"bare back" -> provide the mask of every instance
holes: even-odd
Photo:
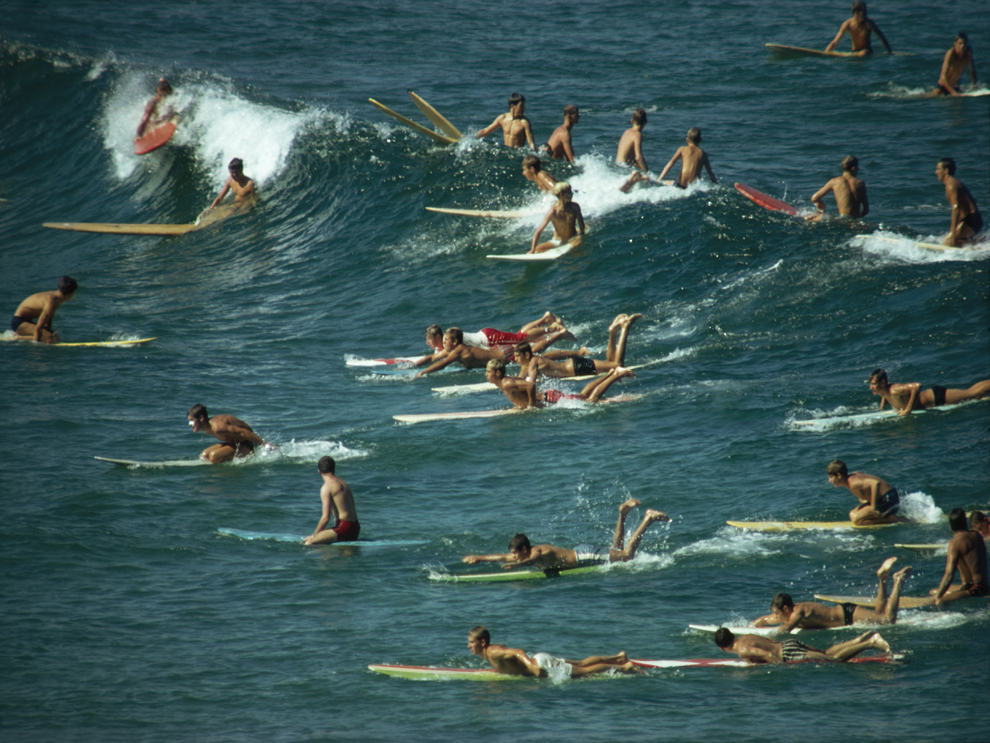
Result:
[[[336,521],[345,521],[354,522],[358,520],[353,495],[348,485],[342,480],[333,475],[327,475],[324,480],[320,493],[321,501],[328,505]]]
[[[642,129],[638,128],[634,126],[624,132],[620,140],[617,151],[616,162],[638,167],[644,171],[648,170],[642,151]]]
[[[948,547],[948,562],[954,561],[964,584],[988,585],[988,558],[984,540],[977,532],[971,531],[957,532],[950,541]]]

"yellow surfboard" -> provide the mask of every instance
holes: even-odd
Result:
[[[463,134],[435,109],[423,99],[411,90],[407,91],[413,101],[430,121],[447,136],[458,141],[463,138]]]
[[[368,98],[370,103],[387,115],[395,119],[404,125],[441,143],[446,144],[455,144],[458,140],[438,133],[396,112],[372,98]]]
[[[109,234],[146,235],[155,236],[174,236],[183,235],[200,230],[224,220],[239,211],[244,210],[244,204],[231,203],[204,210],[195,223],[181,224],[143,224],[44,222],[43,227],[63,230]]]
[[[838,530],[843,529],[873,529],[897,525],[894,524],[857,525],[849,521],[817,521],[726,521],[727,524],[736,528],[763,531],[784,531],[806,529]]]

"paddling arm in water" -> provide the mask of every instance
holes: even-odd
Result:
[[[888,41],[877,25],[868,17],[866,2],[855,2],[852,7],[853,16],[845,21],[840,27],[839,31],[834,40],[826,47],[825,52],[832,52],[847,32],[850,36],[852,44],[852,52],[864,56],[872,53],[871,40],[871,33],[876,33],[886,48],[889,55],[893,53]]]
[[[242,203],[247,204],[256,194],[255,182],[246,176],[243,171],[243,161],[239,158],[235,158],[230,161],[228,168],[230,176],[226,181],[219,195],[212,203],[210,208],[214,208],[220,204],[229,191],[233,191],[235,198],[235,203]]]

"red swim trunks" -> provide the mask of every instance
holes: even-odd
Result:
[[[527,340],[528,336],[523,333],[514,333],[505,331],[501,331],[493,328],[484,328],[480,331],[488,339],[489,347],[493,348],[504,345],[513,345]]]
[[[341,521],[332,529],[338,536],[337,542],[350,541],[357,541],[360,530],[359,522],[355,521]]]
[[[988,595],[990,592],[990,587],[984,584],[963,584],[960,589],[967,590],[970,596],[975,597],[980,597]]]
[[[566,394],[558,390],[550,389],[544,392],[545,401],[549,404],[554,404],[563,399],[581,399],[579,395]]]

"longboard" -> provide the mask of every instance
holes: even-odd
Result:
[[[919,248],[936,252],[947,252],[965,250],[973,250],[985,246],[986,241],[982,240],[972,244],[965,245],[961,247],[956,247],[918,241],[905,237],[893,237],[878,235],[868,235],[869,239],[878,240],[891,243],[908,242]]]
[[[935,544],[905,544],[895,543],[894,547],[915,551],[930,551],[947,550],[947,543]]]
[[[819,427],[826,427],[844,424],[867,423],[902,418],[897,410],[876,410],[865,413],[792,421],[791,425],[798,428]],[[935,408],[914,409],[910,416],[933,412],[946,411],[977,402],[982,402],[982,400],[968,400],[960,403],[943,405]]]
[[[138,345],[150,342],[157,339],[155,337],[141,339],[109,341],[79,342],[47,344],[38,344],[51,346],[64,347],[125,347]],[[34,343],[33,338],[26,336],[14,336],[10,337],[2,337],[0,340],[7,341],[26,341]]]
[[[493,254],[485,255],[488,259],[531,262],[547,262],[555,260],[559,258],[573,250],[576,247],[568,242],[562,245],[539,253],[510,254],[498,255]]]
[[[242,209],[244,204],[223,204],[213,209],[209,208],[203,211],[195,223],[181,224],[138,224],[45,222],[42,226],[47,228],[74,231],[110,234],[144,235],[157,236],[178,236],[204,229],[209,226],[225,219]]]
[[[365,359],[354,357],[345,357],[345,366],[358,367],[393,366],[398,364],[413,363],[423,357],[403,357],[391,358]]]
[[[786,203],[759,191],[744,184],[738,182],[733,185],[740,193],[765,209],[772,211],[779,211],[795,217],[799,216],[798,210],[794,207]]]
[[[443,394],[463,394],[495,390],[498,389],[496,385],[488,382],[468,384],[444,386],[432,388],[432,391]],[[550,377],[547,379],[558,379],[562,381],[586,381],[607,376],[607,372],[599,374],[568,377]],[[649,365],[649,363],[625,367],[631,370],[641,369]]]
[[[169,141],[176,130],[176,123],[172,120],[154,128],[146,131],[144,135],[134,140],[134,155],[143,155],[160,147]]]
[[[142,467],[149,468],[184,467],[211,465],[210,461],[203,459],[169,460],[155,462],[108,458],[95,456],[94,459],[112,464],[134,468]]]
[[[395,119],[404,125],[441,143],[446,144],[455,144],[458,140],[436,132],[396,112],[373,99],[369,98],[370,103],[387,115]]]
[[[520,413],[525,411],[518,408],[459,412],[432,414],[407,414],[393,415],[394,419],[399,422],[412,424],[424,422],[489,418]]]
[[[484,210],[453,208],[425,207],[426,210],[434,212],[454,215],[484,218],[515,219],[527,216],[532,212],[517,210],[508,210],[504,211],[492,210]]]
[[[833,603],[852,603],[860,606],[872,608],[876,602],[875,597],[837,596],[814,594],[816,599]],[[915,608],[934,605],[932,596],[905,596],[901,595],[899,603],[900,608]]]
[[[725,626],[734,635],[753,634],[763,636],[770,636],[778,633],[779,627],[775,626],[765,627],[741,626]],[[716,633],[723,625],[711,625],[689,624],[689,628],[696,631],[710,633]],[[802,628],[795,628],[790,631],[790,634],[796,634],[801,632]]]
[[[873,529],[896,526],[896,523],[884,524],[860,525],[848,521],[817,522],[809,521],[726,521],[727,524],[736,528],[761,531],[784,531],[806,529],[838,530],[845,529]]]
[[[828,51],[785,45],[770,43],[766,43],[765,47],[771,51],[780,54],[789,54],[805,56],[836,57],[859,57],[860,55],[850,52],[844,52]]]
[[[506,681],[533,680],[533,677],[528,677],[497,673],[494,669],[452,668],[387,664],[372,664],[367,667],[372,671],[394,677],[416,680],[462,680],[485,681]]]
[[[459,574],[430,574],[429,579],[436,582],[506,582],[544,580],[569,575],[577,575],[603,572],[604,565],[593,565],[559,570],[516,570],[493,573]]]
[[[251,541],[256,540],[298,543],[303,541],[307,535],[302,535],[279,533],[269,533],[221,527],[216,530],[219,535],[238,537],[242,539]],[[329,546],[391,547],[424,545],[429,543],[429,540],[357,540],[353,541],[325,543]]]
[[[406,91],[410,97],[417,106],[430,121],[448,137],[458,141],[463,138],[463,134],[433,107],[423,99],[411,90]]]
[[[769,664],[751,663],[740,659],[736,660],[702,659],[680,660],[650,660],[632,659],[633,663],[639,666],[651,668],[709,667],[765,667]],[[856,657],[846,661],[843,663],[888,663],[902,661],[905,656],[898,654],[890,656],[878,656]],[[789,665],[805,663],[830,663],[839,661],[821,661],[813,659],[804,659],[785,663],[782,665]]]

